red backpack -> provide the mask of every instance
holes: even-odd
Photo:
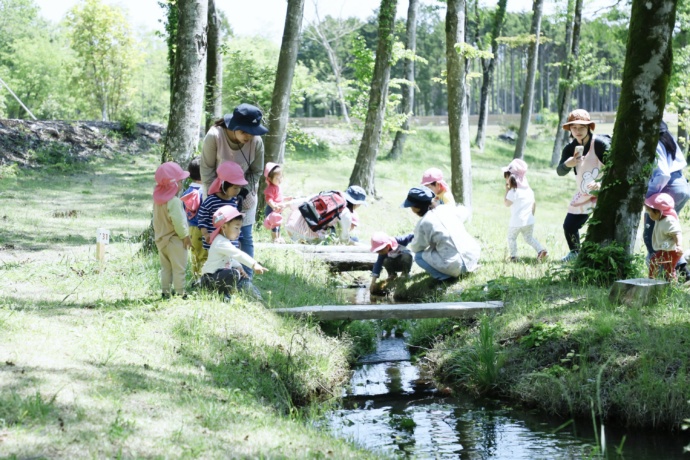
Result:
[[[341,210],[345,207],[347,203],[344,197],[338,191],[326,191],[320,193],[316,196],[305,202],[298,207],[307,224],[313,232],[320,230],[326,226],[340,215]]]

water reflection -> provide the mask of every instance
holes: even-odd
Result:
[[[584,422],[579,423],[576,436],[573,426],[554,433],[564,420],[550,419],[530,412],[508,408],[495,401],[479,401],[469,398],[452,398],[439,394],[424,373],[408,361],[381,363],[388,352],[396,359],[410,359],[402,339],[383,339],[377,353],[364,358],[375,363],[358,366],[353,375],[350,388],[346,391],[342,409],[332,413],[328,421],[335,432],[373,450],[404,457],[444,459],[570,459],[590,458],[595,441],[591,428]],[[681,436],[645,433],[626,433],[621,430],[607,429],[607,458],[622,458],[631,460],[683,459],[683,446],[690,442],[686,433]],[[624,434],[628,434],[621,457],[614,453]]]

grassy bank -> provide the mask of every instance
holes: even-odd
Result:
[[[149,224],[156,152],[95,161],[66,171],[3,169],[0,189],[0,454],[21,457],[169,456],[173,457],[366,458],[374,455],[331,437],[320,428],[318,403],[330,404],[347,378],[347,362],[353,351],[350,341],[330,339],[318,326],[275,317],[269,310],[276,307],[346,302],[334,287],[350,278],[335,279],[320,264],[306,263],[284,251],[257,250],[257,259],[271,270],[255,280],[265,299],[263,306],[239,297],[227,304],[196,291],[188,301],[160,299],[157,255],[140,255],[136,238]],[[564,416],[590,414],[592,400],[597,413],[639,426],[674,427],[688,414],[687,344],[690,337],[687,291],[676,287],[660,305],[634,310],[608,304],[606,288],[571,283],[561,275],[554,259],[568,252],[560,226],[574,188],[574,178],[561,178],[549,167],[550,141],[528,142],[529,179],[538,200],[535,236],[548,248],[553,260],[539,265],[532,250],[519,241],[521,263],[506,264],[508,211],[503,205],[502,167],[512,159],[512,146],[491,140],[485,153],[473,154],[474,215],[467,229],[482,242],[481,270],[433,296],[439,299],[502,299],[507,303],[502,314],[480,322],[422,321],[410,325],[413,342],[425,348],[439,375],[461,391],[493,392]],[[360,210],[362,242],[379,229],[398,235],[412,230],[418,218],[399,206],[410,187],[418,183],[425,168],[439,166],[450,177],[447,130],[430,127],[410,135],[402,162],[377,161],[377,197]],[[346,188],[357,148],[356,143],[288,154],[285,177],[285,194],[298,196],[322,190]],[[97,227],[109,228],[112,236],[105,268],[93,263]],[[350,336],[371,336],[370,323],[352,323]],[[261,228],[255,239],[268,241],[270,235]],[[680,215],[687,230],[689,210]],[[347,324],[329,326],[329,330],[342,330]]]
[[[157,153],[150,153],[97,161],[63,172],[52,169],[39,171],[8,169],[0,180],[1,225],[0,239],[0,457],[19,458],[189,457],[306,458],[374,458],[371,454],[332,437],[315,423],[340,394],[340,386],[347,381],[349,342],[326,337],[318,327],[277,317],[263,306],[238,296],[230,304],[196,291],[186,300],[160,300],[157,255],[141,255],[136,238],[150,221],[150,196]],[[257,281],[269,307],[314,302],[339,302],[323,267],[303,264],[286,254],[272,254],[263,258],[272,271]],[[94,260],[96,227],[110,228],[112,235],[105,266],[99,267]]]

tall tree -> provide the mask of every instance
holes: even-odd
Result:
[[[222,64],[221,41],[221,18],[216,9],[215,0],[208,0],[208,48],[206,72],[205,99],[205,131],[208,131],[216,120],[222,117],[223,113],[222,100],[223,68]]]
[[[404,61],[404,77],[408,82],[403,89],[402,96],[401,111],[408,116],[403,123],[400,130],[397,131],[389,156],[391,159],[399,159],[402,155],[402,153],[409,128],[409,119],[412,115],[412,109],[414,104],[415,82],[414,58],[408,57]],[[417,18],[418,0],[409,0],[406,27],[406,41],[405,48],[413,54],[416,52],[416,38]]]
[[[556,133],[551,161],[551,166],[556,166],[560,159],[561,152],[567,140],[568,133],[562,129],[562,125],[567,121],[567,116],[570,110],[570,103],[572,96],[573,85],[571,81],[574,75],[576,62],[579,57],[579,50],[581,19],[583,0],[568,0],[568,8],[566,20],[565,43],[565,56],[563,66],[561,69],[561,77],[559,81],[559,91],[557,100],[559,121],[556,128]]]
[[[84,0],[67,12],[66,21],[71,45],[77,54],[82,65],[78,81],[86,96],[93,99],[101,114],[102,120],[106,121],[115,115],[126,99],[132,74],[138,55],[129,25],[120,9],[103,4],[100,0]]]
[[[469,117],[467,103],[466,69],[467,65],[464,54],[459,51],[465,40],[465,0],[448,0],[446,18],[446,51],[448,102],[448,121],[450,137],[451,163],[452,178],[451,183],[452,192],[456,200],[470,207],[472,200],[471,166],[469,124]]]
[[[543,0],[533,0],[533,15],[531,28],[530,32],[533,40],[529,46],[528,59],[528,71],[523,95],[520,126],[514,154],[514,158],[523,158],[523,154],[527,139],[529,123],[531,118],[534,95],[534,88],[537,70],[539,42],[541,30],[541,23],[543,4]]]
[[[486,135],[486,128],[489,110],[488,106],[489,90],[493,84],[495,63],[498,58],[498,45],[499,47],[498,37],[500,36],[505,17],[507,0],[499,0],[494,16],[491,34],[491,51],[492,57],[481,59],[482,71],[482,84],[480,96],[479,107],[478,127],[476,139],[477,146],[480,151],[484,150]]]
[[[647,184],[659,137],[658,128],[666,102],[666,94],[672,67],[672,37],[675,21],[677,0],[633,0],[621,92],[621,98],[615,122],[613,140],[599,196],[580,255],[580,262],[595,264],[597,259],[590,254],[601,246],[608,246],[615,243],[624,248],[627,254],[632,254]]]
[[[386,105],[394,38],[394,31],[397,0],[382,0],[378,18],[378,42],[367,113],[361,142],[353,171],[350,177],[349,185],[360,185],[370,194],[375,195],[375,168],[376,158],[379,150]]]
[[[171,159],[181,164],[186,164],[190,156],[197,150],[199,139],[200,123],[202,115],[207,47],[208,0],[177,0],[178,15],[179,19],[177,33],[170,112],[164,149],[164,160]]]
[[[283,163],[284,158],[285,141],[287,130],[292,82],[299,48],[300,36],[305,0],[288,0],[287,11],[280,53],[268,120],[269,132],[264,136],[265,154],[265,162]]]
[[[346,20],[336,19],[328,16],[322,20],[319,16],[318,9],[315,1],[314,4],[316,16],[316,21],[309,24],[305,31],[305,37],[321,45],[326,52],[333,76],[340,110],[343,117],[347,124],[350,124],[350,119],[344,91],[346,83],[343,74],[342,64],[337,50],[341,42],[355,31],[361,28],[363,24],[358,20],[354,20],[350,18]]]

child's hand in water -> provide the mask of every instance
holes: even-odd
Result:
[[[262,266],[261,266],[258,262],[254,264],[253,268],[254,272],[258,274],[262,274],[268,271],[268,269]]]

